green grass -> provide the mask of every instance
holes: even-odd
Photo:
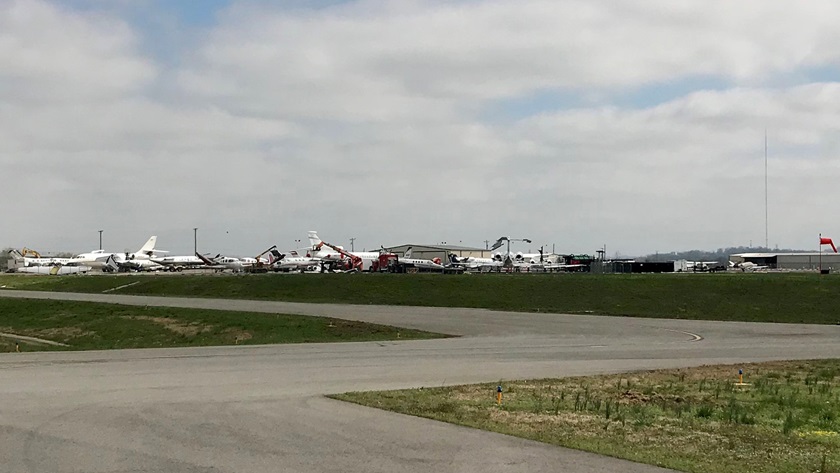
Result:
[[[330,274],[320,275],[145,275],[40,277],[36,276],[0,275],[0,286],[16,289],[96,293],[133,283],[112,293],[125,294],[254,299],[325,303],[380,304],[453,307],[471,307],[501,310],[741,321],[840,324],[840,314],[836,302],[840,297],[840,277],[814,274],[740,274],[669,274],[635,275],[547,274],[453,275]]]
[[[771,473],[840,472],[840,360],[777,362],[740,366],[717,366],[579,378],[503,382],[503,403],[498,407],[495,399],[496,383],[453,387],[441,387],[370,393],[348,393],[333,397],[365,405],[502,433],[690,472],[740,473],[745,472]],[[738,368],[744,368],[749,386],[736,387]]]
[[[0,332],[30,336],[67,344],[68,348],[26,343],[20,343],[21,351],[48,350],[75,350],[252,344],[369,341],[439,338],[444,335],[380,325],[318,317],[194,309],[184,309],[76,302],[0,298]],[[0,336],[0,351],[15,351],[15,341]]]

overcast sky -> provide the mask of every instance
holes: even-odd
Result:
[[[448,243],[483,247],[502,235],[535,241],[516,250],[555,245],[557,252],[592,252],[606,243],[610,256],[765,243],[764,136],[769,136],[769,246],[815,249],[819,233],[840,238],[840,39],[840,2],[748,0],[413,1],[409,0],[316,1],[158,0],[5,0],[0,3],[0,245],[77,252],[97,248],[100,229],[106,250],[138,249],[150,234],[158,235],[158,248],[190,254],[196,226],[200,250],[250,256],[274,244],[287,251],[316,229],[326,241],[358,249],[407,243]]]

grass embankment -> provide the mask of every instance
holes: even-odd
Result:
[[[0,332],[29,336],[67,344],[66,348],[27,342],[20,342],[21,351],[48,350],[75,350],[252,344],[368,341],[439,338],[444,335],[380,325],[318,317],[194,309],[184,309],[57,301],[0,298]],[[13,351],[16,347],[13,339],[0,337],[0,351]]]
[[[164,275],[72,276],[56,277],[9,275],[0,275],[0,285],[12,289],[81,292],[101,292],[121,287],[111,293],[121,294],[231,298],[327,303],[378,304],[452,307],[470,307],[502,310],[719,320],[833,324],[840,323],[836,302],[840,296],[840,277],[811,274],[740,274],[662,274],[640,275],[545,274],[455,275],[328,274],[320,275],[276,274],[250,275]]]
[[[803,362],[778,362],[741,366],[720,366],[567,379],[503,382],[503,404],[496,406],[496,384],[418,389],[372,393],[349,393],[334,397],[360,404],[512,435],[685,471],[725,473],[758,472],[840,472],[840,359]],[[736,386],[738,368],[745,368],[747,386]]]

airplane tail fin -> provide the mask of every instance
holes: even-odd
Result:
[[[272,249],[269,253],[269,264],[272,264],[283,259],[285,255],[281,253],[276,249]]]
[[[411,258],[412,252],[412,247],[408,247],[405,252],[404,255],[405,258]]]
[[[10,256],[16,260],[19,260],[24,259],[23,255],[17,250],[15,249],[11,249],[8,253]]]
[[[211,260],[207,258],[207,257],[197,252],[195,254],[196,258],[197,257],[206,265],[214,265],[215,263]]]
[[[316,231],[309,231],[308,233],[308,237],[310,244],[310,249],[313,249],[319,245],[322,241],[318,236]]]
[[[151,236],[147,241],[140,249],[137,253],[147,254],[151,254],[154,250],[156,243],[156,236]]]
[[[110,254],[107,258],[103,267],[103,271],[110,272],[115,272],[119,270],[119,265],[115,258],[114,254]]]

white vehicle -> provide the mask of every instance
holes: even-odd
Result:
[[[310,244],[310,256],[318,259],[322,262],[338,261],[345,258],[340,253],[328,245],[324,244],[318,236],[316,231],[308,231],[308,237]],[[380,252],[354,252],[352,254],[362,259],[362,271],[369,271],[375,262],[378,262]],[[336,248],[344,249],[340,246]]]

